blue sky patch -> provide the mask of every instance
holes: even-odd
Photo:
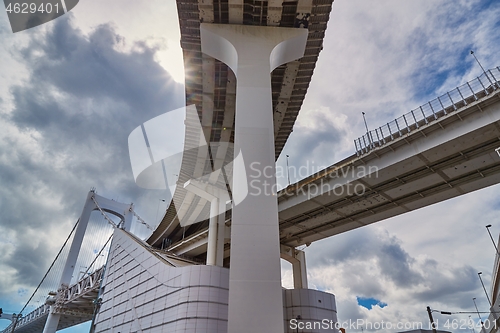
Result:
[[[356,296],[358,304],[358,305],[362,306],[368,309],[369,310],[371,310],[374,305],[378,305],[380,308],[384,308],[388,304],[380,301],[374,298],[369,298]]]

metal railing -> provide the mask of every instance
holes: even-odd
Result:
[[[85,276],[76,283],[63,291],[60,297],[59,303],[63,305],[76,299],[81,295],[86,293],[86,292],[98,289],[104,273],[104,265],[92,273]],[[50,304],[44,304],[24,316],[20,316],[15,325],[16,328],[21,328],[42,316],[48,315],[50,308]],[[11,333],[14,326],[14,322],[0,332],[1,333]]]
[[[1,331],[0,332],[1,333],[10,333],[14,332],[15,328],[18,328],[26,323],[34,320],[44,315],[48,314],[50,309],[50,305],[46,304],[43,304],[31,312],[27,315],[23,317],[20,313],[18,316],[18,319],[13,321],[8,327]]]
[[[487,71],[480,76],[429,102],[380,127],[370,131],[354,141],[357,156],[359,156],[384,145],[389,142],[401,137],[446,115],[455,111],[491,94],[496,90],[500,89],[500,66]]]
[[[70,302],[76,299],[87,292],[97,290],[100,286],[103,277],[104,271],[104,265],[96,270],[92,273],[85,276],[76,283],[68,288],[64,292],[61,296],[61,304],[66,304],[64,303]]]

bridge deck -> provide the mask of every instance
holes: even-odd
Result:
[[[275,130],[275,152],[278,157],[291,132],[305,96],[322,46],[333,0],[254,1],[253,3],[241,0],[234,1],[222,0],[215,1],[177,0],[181,37],[181,46],[183,50],[186,76],[186,105],[196,104],[206,143],[234,142],[235,91],[236,87],[236,79],[233,72],[223,63],[201,53],[200,32],[200,22],[215,23],[307,28],[309,33],[304,57],[274,69],[271,75]],[[206,223],[197,224],[185,229],[179,226],[179,220],[185,218],[197,219],[196,215],[204,216],[209,208],[209,204],[186,191],[182,186],[178,186],[173,196],[173,200],[160,224],[146,242],[160,248],[165,237],[174,242],[199,231],[206,227]],[[210,173],[233,160],[233,151],[224,147],[208,151],[205,146],[198,149],[192,149],[184,153],[178,184],[183,184],[190,179],[195,179]],[[195,143],[199,141],[198,133],[186,133],[186,142]]]
[[[380,140],[364,147],[355,154],[334,165],[282,190],[278,194],[281,244],[295,246],[306,244],[460,195],[500,182],[500,159],[495,150],[500,144],[500,90],[497,82],[464,95],[462,99],[455,99],[453,105],[443,105],[442,109],[435,109],[435,116],[431,113],[425,120],[421,118],[405,127],[400,126],[400,131],[384,141]],[[174,250],[187,254],[198,255],[203,252],[205,233],[201,232],[184,242],[171,245]],[[500,68],[495,73],[500,79]],[[355,191],[364,190],[359,196]]]
[[[493,83],[474,93],[469,90],[469,94],[440,109],[435,108],[435,114],[414,123],[409,123],[390,139],[373,141],[356,154],[337,164],[279,192],[281,243],[293,246],[305,244],[416,209],[498,183],[500,179],[500,159],[495,150],[499,145],[500,91],[498,83]]]

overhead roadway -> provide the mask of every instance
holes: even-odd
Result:
[[[365,153],[357,153],[330,167],[289,186],[278,193],[280,241],[285,248],[303,245],[476,190],[500,182],[500,158],[494,150],[500,145],[500,106],[499,89],[492,85],[481,93],[468,95],[460,102],[454,101],[449,110],[444,109],[438,118],[419,120],[420,124],[410,126],[393,140],[389,140]],[[200,53],[199,22],[291,26],[298,26],[304,12],[310,11],[311,15],[306,23],[309,35],[305,57],[276,69],[272,74],[273,102],[277,158],[291,131],[309,84],[321,47],[331,8],[332,1],[199,1],[177,1],[186,71],[186,105],[196,104],[206,142],[233,142],[233,133],[235,94],[235,78],[229,67]],[[179,219],[193,220],[208,213],[209,205],[194,194],[186,192],[182,186],[178,186],[173,200],[160,224],[147,241],[151,245],[168,249],[175,253],[202,259],[206,251],[207,235],[207,222],[194,224],[185,228],[180,228]],[[202,147],[185,152],[178,184],[209,174],[234,158],[230,147]],[[200,140],[193,131],[186,136],[187,147],[194,147]],[[229,255],[230,210],[226,214],[227,223],[225,257]],[[226,179],[211,179],[220,186],[225,186]],[[362,195],[352,192],[363,188]]]
[[[472,91],[473,84],[479,82],[479,78],[461,86],[462,92],[456,89],[448,94],[459,92],[461,99],[450,100],[454,103],[441,106],[441,110],[435,109],[426,117],[412,123],[404,121],[408,125],[385,139],[381,137],[373,142],[367,153],[360,152],[285,189],[278,194],[280,233],[281,243],[292,247],[305,244],[366,225],[480,189],[500,182],[500,157],[496,149],[500,147],[500,84],[491,80],[488,86],[484,85],[478,90]],[[500,79],[500,68],[495,68],[494,73]]]
[[[422,127],[414,129],[409,133],[364,155],[358,156],[354,155],[336,164],[289,187],[278,194],[281,244],[296,246],[306,244],[398,215],[480,189],[500,182],[500,157],[496,151],[500,144],[500,90],[485,97]]]
[[[229,143],[234,143],[234,126],[236,91],[236,79],[234,73],[223,63],[202,53],[200,39],[200,23],[213,23],[289,27],[309,30],[308,38],[304,57],[276,68],[271,75],[275,136],[275,153],[277,158],[281,152],[292,130],[307,91],[323,42],[332,6],[333,0],[296,0],[292,1],[274,0],[261,1],[247,0],[177,0],[177,4],[185,69],[186,105],[196,105],[198,116],[202,126],[204,138],[196,131],[186,131],[186,146],[190,148],[184,152],[177,188],[162,221],[146,242],[156,247],[163,247],[204,230],[208,223],[198,223],[185,228],[180,227],[180,220],[189,222],[202,220],[208,215],[209,203],[184,189],[182,185],[189,180],[210,174],[233,160],[233,152]],[[227,179],[221,174],[214,174],[209,181],[226,188]],[[205,146],[198,147],[202,141],[210,142],[209,147]]]
[[[500,182],[500,157],[496,151],[500,146],[500,90],[498,82],[479,93],[471,95],[428,118],[401,130],[399,136],[363,154],[355,154],[280,191],[278,197],[280,241],[284,248],[303,245],[414,210],[486,187]],[[172,245],[171,249],[176,253],[193,256],[201,255],[206,249],[206,228]],[[226,247],[226,257],[230,253]]]

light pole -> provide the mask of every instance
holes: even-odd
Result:
[[[481,277],[482,272],[478,272],[478,276],[480,280],[486,296],[490,305],[490,309],[492,305],[492,304],[485,287]]]
[[[500,258],[500,253],[496,244],[489,229],[492,225],[490,224],[485,226],[487,230],[491,240],[495,248],[497,255],[499,255]]]
[[[289,166],[289,156],[287,153],[286,157],[287,173],[288,181],[288,185],[290,185],[290,181]]]
[[[369,131],[366,120],[365,116],[365,112],[362,112],[362,114],[364,121],[365,126],[368,140],[370,144],[371,147],[372,144],[370,136]]]
[[[471,325],[472,331],[474,333],[475,333],[474,327],[474,323],[472,319],[471,320],[471,315],[469,315],[469,324]]]
[[[475,297],[471,300],[473,300],[476,310],[476,311],[481,323],[481,325],[482,327],[484,323],[483,322],[477,307],[476,302],[475,303],[476,298]]]
[[[493,85],[493,83],[490,79],[485,70],[477,58],[472,50],[471,49],[470,54],[474,57],[476,61],[479,65],[491,84]]]
[[[433,333],[437,333],[436,328],[436,327],[432,314],[431,308],[428,306],[427,305],[427,310]]]
[[[164,199],[157,199],[159,200],[158,204],[157,211],[155,219],[155,223],[157,223],[157,218],[159,211],[160,202],[166,202],[166,200]]]

